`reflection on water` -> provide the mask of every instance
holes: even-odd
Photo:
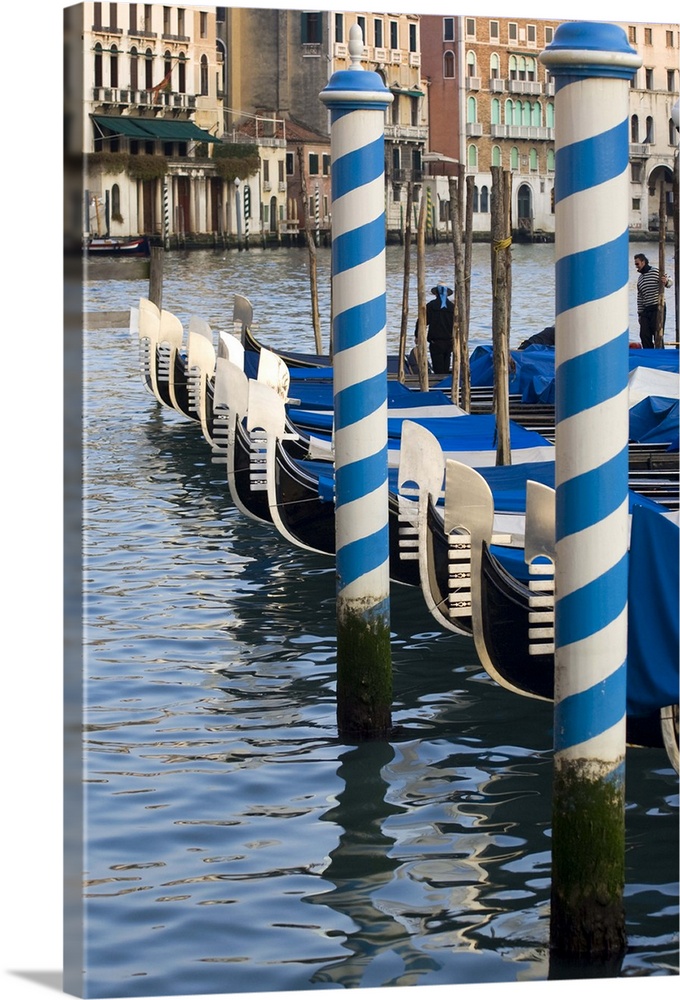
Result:
[[[418,590],[394,586],[392,606],[395,735],[391,742],[349,746],[337,740],[335,715],[335,575],[331,560],[291,548],[270,527],[246,520],[230,501],[223,466],[213,466],[198,427],[161,408],[141,386],[134,345],[124,330],[85,334],[85,565],[86,969],[90,996],[267,991],[544,980],[551,974],[547,957],[550,856],[551,706],[503,692],[484,675],[469,640],[438,631]],[[621,976],[677,975],[677,783],[663,752],[644,750],[628,754],[627,908],[630,946]],[[187,316],[194,310],[227,323],[234,289],[252,294],[264,326],[294,322],[306,290],[305,255],[264,254],[167,254],[165,305]],[[126,309],[147,290],[126,283],[94,284],[86,288],[88,308]],[[283,306],[282,276],[292,297]]]

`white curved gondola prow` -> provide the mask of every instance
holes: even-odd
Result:
[[[399,540],[400,559],[418,559],[421,589],[428,609],[437,622],[448,630],[469,635],[467,631],[460,629],[443,608],[437,594],[439,590],[431,558],[432,548],[429,541],[428,514],[430,499],[436,504],[442,493],[444,483],[445,463],[442,448],[434,434],[421,425],[409,420],[403,420],[398,472],[399,519],[400,523]]]
[[[243,370],[245,366],[245,350],[242,344],[234,335],[222,330],[218,331],[218,357],[225,358],[231,361]]]
[[[199,418],[203,434],[207,442],[212,445],[212,437],[208,422],[208,383],[214,377],[217,357],[214,344],[199,332],[190,330],[189,334],[187,366],[189,405]]]
[[[140,369],[145,387],[151,392],[159,403],[164,405],[164,401],[161,396],[158,387],[158,362],[157,353],[160,329],[160,309],[150,300],[142,297],[139,302],[138,319],[139,359]]]
[[[242,342],[244,341],[245,331],[251,328],[253,319],[253,308],[251,303],[246,297],[235,294],[234,296],[233,317],[234,329],[237,330]]]
[[[286,364],[280,356],[265,348],[261,348],[258,365],[257,381],[272,387],[284,400],[288,398],[288,392],[290,385],[290,373]]]

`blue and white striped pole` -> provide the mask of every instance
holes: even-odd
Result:
[[[385,229],[384,216],[384,113],[393,98],[378,75],[361,67],[363,44],[361,29],[355,24],[349,31],[350,69],[335,72],[319,98],[330,109],[331,133],[333,359],[338,657],[337,680],[337,714],[340,733],[350,738],[385,738],[391,727],[392,674],[390,645],[387,417]]]
[[[551,950],[555,956],[609,959],[625,951],[624,883],[627,613],[628,475],[628,127],[630,82],[641,62],[620,27],[605,23],[575,22],[561,25],[540,59],[555,78],[556,408],[555,674]]]

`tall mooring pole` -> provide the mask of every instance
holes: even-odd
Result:
[[[556,337],[556,493],[554,762],[550,950],[556,958],[610,960],[626,950],[624,887],[627,617],[628,469],[628,140],[629,84],[641,62],[620,26],[577,21],[561,25],[540,58],[555,79],[556,162],[555,167]]]
[[[384,196],[384,111],[393,99],[377,73],[364,70],[360,63],[364,44],[360,27],[353,25],[349,34],[350,69],[335,72],[319,98],[330,109],[331,131],[333,356],[338,659],[337,674],[337,711],[339,734],[346,739],[384,738],[391,729],[392,676],[390,640],[387,428],[386,289]]]

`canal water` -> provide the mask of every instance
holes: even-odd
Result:
[[[390,741],[347,746],[337,739],[334,688],[336,661],[334,572],[331,560],[292,548],[272,529],[243,518],[230,499],[223,467],[214,465],[198,426],[157,405],[141,384],[135,343],[124,329],[105,329],[84,333],[84,543],[85,965],[88,996],[109,997],[544,982],[556,975],[548,956],[551,840],[552,706],[504,692],[482,670],[470,640],[439,631],[418,590],[394,586],[391,597],[395,735]],[[678,781],[663,751],[630,749],[627,758],[626,912],[629,949],[615,975],[622,979],[678,975]],[[167,253],[162,304],[186,321],[194,313],[230,330],[233,292],[251,297],[262,341],[313,351],[306,250],[226,252]],[[518,247],[514,259],[514,342],[552,321],[551,246]],[[126,310],[148,292],[147,282],[90,281],[83,290],[86,310]],[[388,249],[390,336],[398,335],[401,307],[401,249]],[[473,338],[489,339],[488,286],[473,286]],[[428,273],[432,283],[450,273],[450,247],[428,247]],[[488,246],[476,247],[475,273],[488,274]],[[328,252],[319,250],[320,286],[325,296]]]

